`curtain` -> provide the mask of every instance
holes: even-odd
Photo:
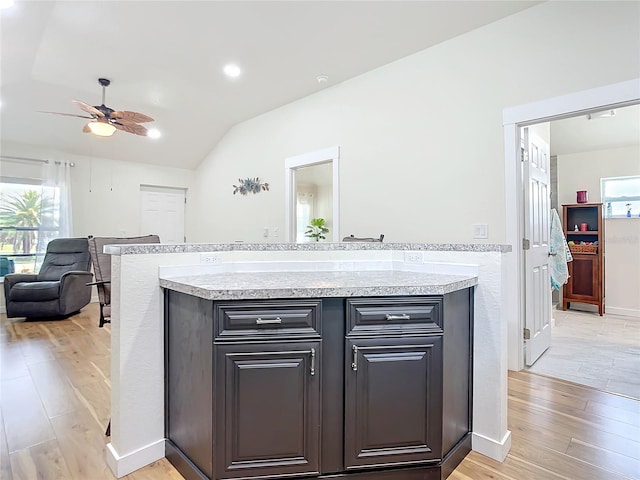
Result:
[[[314,213],[314,197],[313,193],[305,192],[297,192],[296,199],[296,242],[299,243],[309,242],[310,240],[305,234],[307,227],[310,223],[310,221],[313,217]]]
[[[70,176],[71,162],[51,161],[43,165],[42,179],[43,195],[47,194],[47,201],[42,203],[43,209],[41,216],[41,233],[38,240],[38,251],[44,251],[49,241],[55,238],[71,237],[73,232],[72,221],[71,190],[71,183]]]

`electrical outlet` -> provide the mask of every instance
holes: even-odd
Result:
[[[263,232],[263,237],[265,237],[265,238],[269,236],[269,231],[268,227],[264,227]]]
[[[279,235],[279,229],[278,227],[274,227],[272,230],[273,233],[273,237],[278,237]]]
[[[404,262],[407,263],[411,263],[415,264],[422,263],[423,261],[423,256],[422,252],[405,252],[404,255]]]
[[[213,265],[218,265],[222,264],[221,255],[217,253],[201,253],[200,256],[200,263],[202,264]]]

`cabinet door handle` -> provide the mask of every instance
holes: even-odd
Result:
[[[557,256],[557,252],[549,252],[548,256]]]
[[[357,371],[358,369],[358,363],[357,365],[358,359],[358,347],[355,345],[353,345],[352,349],[353,355],[353,359],[351,367],[353,371]]]
[[[311,348],[310,354],[311,356],[310,375],[313,376],[315,376],[315,368],[316,356],[316,352],[315,348]]]
[[[390,314],[386,314],[386,320],[390,321],[393,320],[410,320],[411,318],[412,317],[408,314],[394,315]]]
[[[279,317],[277,317],[273,319],[263,319],[259,317],[256,320],[256,324],[258,325],[271,324],[281,324],[283,320]]]

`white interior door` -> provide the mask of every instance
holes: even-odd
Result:
[[[158,234],[162,243],[181,243],[185,242],[184,228],[185,208],[186,191],[182,189],[160,187],[140,186],[141,210],[141,234]]]
[[[551,291],[549,262],[550,212],[550,170],[549,145],[526,128],[523,130],[524,150],[523,174],[524,194],[524,236],[529,245],[524,250],[525,266],[525,362],[530,367],[551,344]]]

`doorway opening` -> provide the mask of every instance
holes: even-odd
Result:
[[[549,346],[534,362],[528,361],[532,353],[525,344],[525,362],[528,371],[569,381],[608,392],[640,399],[640,385],[635,374],[640,368],[640,359],[637,354],[637,340],[640,329],[640,300],[634,292],[640,291],[640,222],[638,204],[632,201],[640,195],[640,168],[640,104],[611,110],[606,108],[601,114],[581,115],[530,126],[548,129],[551,156],[550,177],[551,207],[557,209],[565,238],[571,249],[572,261],[567,263],[569,278],[559,291],[553,290]],[[602,184],[623,181],[623,188],[602,188]],[[625,204],[634,214],[626,215]],[[548,257],[557,260],[561,257]]]
[[[523,185],[521,170],[521,146],[520,129],[529,125],[586,114],[607,109],[621,108],[625,106],[640,104],[640,79],[632,80],[506,109],[503,113],[503,120],[505,144],[505,194],[507,243],[514,246],[514,254],[507,259],[505,285],[508,302],[506,308],[508,312],[508,369],[519,371],[524,368],[524,342],[523,335],[525,322],[527,297],[526,292],[524,260],[522,214],[524,210]]]
[[[327,240],[335,242],[340,241],[339,230],[339,147],[332,147],[288,158],[285,161],[285,241],[300,243],[310,240],[304,235],[312,218],[323,218],[329,231],[326,236]]]

